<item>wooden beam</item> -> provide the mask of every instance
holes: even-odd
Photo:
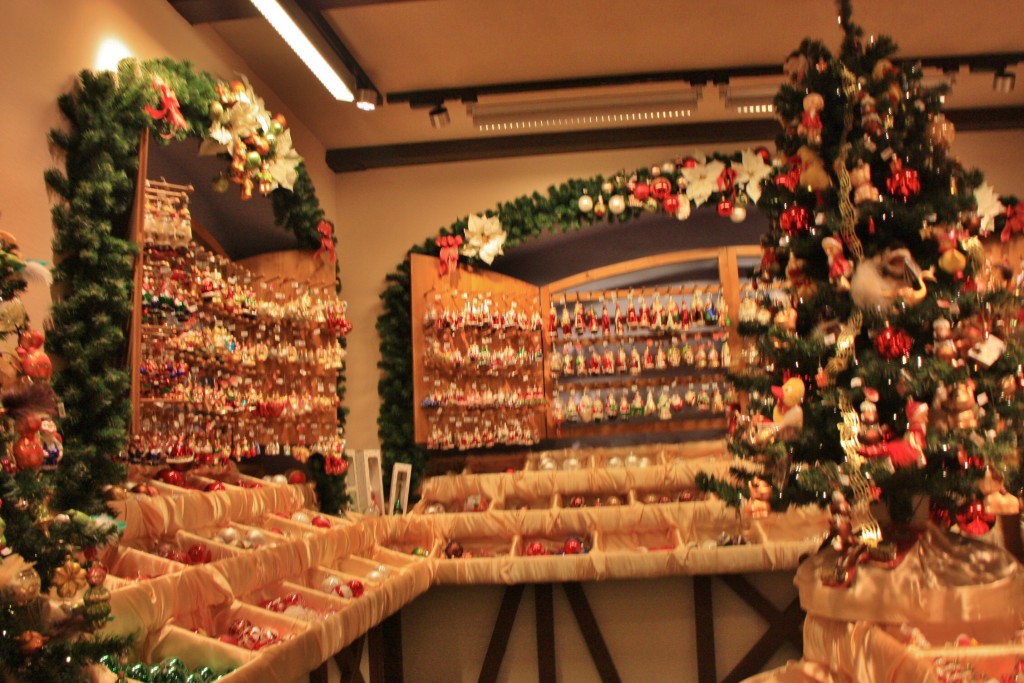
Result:
[[[478,681],[480,683],[495,683],[502,663],[524,590],[524,585],[509,585],[505,591]]]
[[[723,679],[723,683],[738,683],[760,672],[768,661],[778,650],[783,640],[788,638],[786,633],[779,633],[770,627],[727,676]],[[791,623],[796,623],[802,620],[803,614],[800,608],[798,599],[794,599],[782,614],[784,619]]]
[[[360,668],[361,663],[363,646],[366,640],[366,635],[359,638],[333,656],[340,672],[340,683],[366,683],[361,673]]]
[[[192,25],[248,18],[253,18],[261,16],[259,12],[249,0],[169,0],[173,8]]]
[[[757,119],[680,124],[536,134],[530,135],[469,138],[432,142],[329,149],[326,155],[327,164],[336,174],[374,169],[414,165],[631,148],[663,146],[676,146],[773,140],[781,128],[773,119]],[[945,111],[946,115],[960,131],[980,131],[1013,130],[1024,128],[1024,107],[957,109]]]
[[[789,608],[785,611],[780,611],[766,598],[743,576],[726,574],[717,576],[749,606],[755,610],[769,625],[769,631],[774,632],[779,640],[787,639],[798,648],[802,647],[802,633],[800,627],[803,618],[795,619],[788,612]]]
[[[585,593],[581,584],[573,582],[562,584],[570,606],[583,636],[599,675],[602,683],[621,683],[621,679],[618,673]]]
[[[693,579],[693,588],[696,637],[697,683],[717,683],[715,638],[714,629],[714,616],[711,581],[711,576],[695,575]]]
[[[404,670],[402,638],[401,612],[399,611],[382,621],[378,627],[381,634],[381,642],[380,659],[371,656],[371,662],[376,662],[381,670],[382,680],[386,683],[402,683],[404,679]]]
[[[553,591],[552,584],[546,583],[534,584],[536,615],[537,656],[539,683],[557,683],[553,604]]]

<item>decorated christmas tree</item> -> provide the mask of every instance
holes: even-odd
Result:
[[[58,410],[50,379],[52,364],[43,350],[43,333],[28,326],[27,316],[18,295],[26,286],[26,275],[41,268],[22,259],[13,235],[0,231],[0,335],[17,340],[17,349],[5,351],[0,367],[0,397],[3,409],[0,425],[2,448],[0,459],[0,634],[0,672],[5,680],[36,681],[78,681],[84,677],[83,669],[104,655],[115,653],[127,644],[122,640],[96,637],[92,634],[106,623],[109,613],[109,592],[102,586],[107,571],[96,558],[98,547],[116,538],[118,529],[111,518],[94,518],[78,510],[54,510],[53,505],[57,483],[56,474],[63,458],[63,444],[55,422]]]
[[[773,509],[810,502],[832,506],[835,542],[844,552],[858,546],[891,552],[871,502],[883,503],[892,522],[903,523],[926,511],[934,522],[970,535],[989,531],[995,513],[1016,512],[1019,469],[1024,351],[1018,326],[1020,283],[1013,273],[1010,236],[1024,228],[1023,208],[1013,197],[997,197],[978,171],[963,168],[950,149],[955,130],[942,111],[946,86],[925,87],[920,64],[896,60],[896,46],[888,37],[868,38],[851,20],[850,2],[839,3],[843,42],[836,56],[821,42],[805,40],[786,62],[787,79],[774,100],[783,129],[778,137],[775,169],[765,183],[758,207],[771,219],[753,292],[738,311],[746,367],[732,378],[750,400],[736,416],[729,441],[733,452],[762,466],[736,470],[731,481],[704,478],[703,485],[734,503],[769,498]]]

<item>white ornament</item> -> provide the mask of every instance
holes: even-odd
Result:
[[[608,199],[608,208],[611,213],[617,215],[622,214],[626,207],[625,199],[621,195],[615,194]]]
[[[427,515],[428,514],[439,514],[447,512],[444,505],[440,503],[433,503],[428,505],[425,511]]]
[[[601,190],[603,194],[610,195],[614,192],[614,185],[610,181],[606,181],[602,183]]]
[[[639,464],[639,458],[634,454],[630,453],[625,459],[624,463],[626,467],[637,467]]]
[[[249,544],[250,547],[258,547],[266,542],[266,535],[262,530],[256,529],[250,529],[245,536],[245,542]]]
[[[740,205],[735,205],[730,215],[730,220],[735,223],[740,223],[746,220],[747,216],[747,212],[746,208]]]
[[[287,477],[283,474],[274,474],[271,479],[272,483],[277,484],[287,484],[288,482]]]
[[[678,195],[679,204],[675,214],[676,219],[682,221],[687,220],[690,216],[692,208],[689,199],[683,194]]]
[[[240,535],[237,529],[231,527],[227,527],[218,532],[215,538],[229,545],[234,545],[240,541]]]
[[[583,194],[578,200],[578,207],[580,212],[585,213],[589,213],[593,210],[594,204],[593,198],[586,194]]]
[[[651,177],[657,177],[661,175],[662,170],[660,167],[656,166],[652,166],[650,170],[650,173]]]
[[[339,584],[335,591],[339,595],[347,599],[352,599],[355,597],[352,588],[348,585],[343,583]]]
[[[308,524],[311,520],[310,516],[304,512],[300,511],[292,514],[292,519],[295,521]]]
[[[383,574],[376,570],[371,570],[367,576],[367,580],[371,582],[375,582],[379,583],[385,578]]]
[[[544,457],[541,461],[539,466],[541,470],[553,470],[557,469],[557,463],[552,459],[548,457]]]
[[[649,457],[644,456],[639,459],[638,464],[639,468],[646,468],[651,465],[651,461]]]
[[[563,470],[580,470],[580,461],[575,457],[567,457],[563,462]]]
[[[611,468],[620,468],[623,466],[623,462],[621,458],[617,456],[611,456],[606,462],[606,467]]]
[[[676,169],[676,166],[674,162],[664,162],[661,167],[661,173],[666,175],[670,175],[674,173]]]
[[[329,575],[322,580],[321,587],[321,591],[327,593],[334,593],[338,586],[342,585],[340,579],[333,575]]]

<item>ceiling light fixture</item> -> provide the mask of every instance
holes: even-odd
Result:
[[[298,25],[277,0],[250,0],[251,2],[327,89],[336,100],[352,102],[354,97],[351,89],[337,72],[326,60]]]
[[[366,111],[373,111],[382,104],[382,99],[380,94],[372,88],[361,87],[356,89],[355,98],[356,107],[361,110]]]
[[[1013,91],[1015,86],[1015,74],[1008,71],[1004,67],[999,69],[995,73],[993,83],[993,89],[998,92],[1003,93],[1008,93]]]
[[[440,129],[450,124],[450,115],[447,107],[443,104],[439,104],[430,110],[429,115],[430,122],[433,128]]]
[[[739,114],[750,115],[771,115],[775,113],[774,98],[778,89],[773,87],[738,88],[727,84],[719,86],[719,94],[726,108],[734,111]]]
[[[571,126],[599,125],[613,123],[637,124],[648,123],[664,123],[689,117],[697,107],[700,97],[699,87],[687,92],[665,92],[583,97],[552,98],[541,100],[482,103],[467,103],[467,112],[472,116],[474,124],[480,131],[506,131]]]

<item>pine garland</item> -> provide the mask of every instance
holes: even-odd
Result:
[[[159,76],[174,91],[187,127],[173,130],[172,140],[208,136],[210,103],[218,100],[217,79],[205,72],[195,72],[189,63],[164,59],[147,61],[124,60],[116,73],[82,71],[75,89],[59,98],[58,105],[68,124],[67,130],[51,130],[50,140],[64,155],[65,169],[48,169],[44,179],[60,200],[52,209],[54,225],[53,247],[58,259],[54,274],[59,293],[52,310],[53,330],[47,335],[47,348],[66,363],[53,382],[68,414],[61,427],[66,442],[66,456],[56,476],[56,506],[93,512],[103,508],[99,494],[105,486],[122,481],[125,474],[114,458],[126,445],[130,418],[130,369],[126,367],[129,324],[132,312],[133,263],[138,249],[128,238],[130,212],[138,166],[139,131],[163,132],[166,124],[148,115],[144,107],[159,104],[152,80]],[[292,191],[279,187],[271,194],[276,224],[296,234],[302,248],[315,249],[322,245],[318,227],[324,216],[306,169],[300,163]],[[171,142],[154,133],[149,139],[164,145]],[[337,497],[324,491],[324,499]]]

